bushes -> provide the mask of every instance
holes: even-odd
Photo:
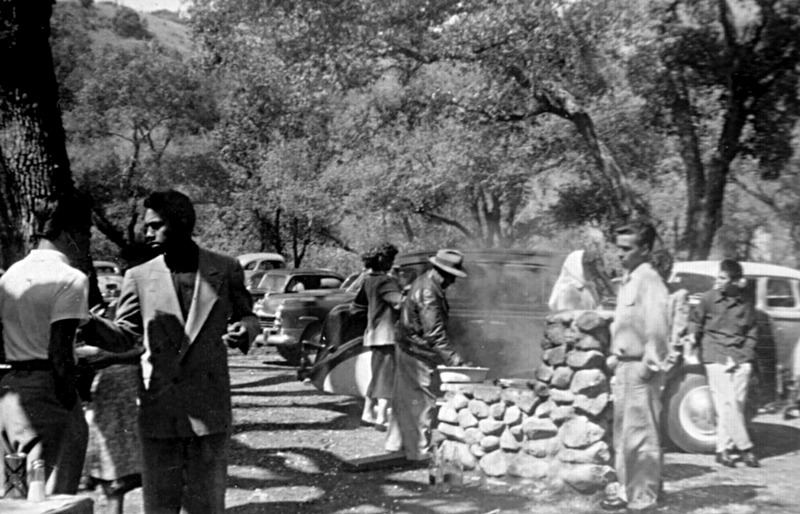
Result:
[[[141,19],[137,12],[132,9],[125,7],[120,7],[112,20],[112,28],[115,33],[121,37],[125,38],[140,39],[140,40],[151,39],[153,36],[147,29],[145,20]]]

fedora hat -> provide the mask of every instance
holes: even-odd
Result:
[[[465,278],[469,275],[463,270],[463,254],[456,250],[444,249],[440,249],[435,256],[428,258],[433,265],[442,270],[457,277]]]

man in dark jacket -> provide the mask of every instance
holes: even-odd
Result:
[[[458,278],[468,277],[463,268],[463,254],[454,250],[440,250],[430,261],[434,265],[414,282],[402,307],[397,332],[396,368],[393,403],[393,417],[386,445],[387,451],[404,451],[407,459],[417,461],[429,459],[430,434],[435,398],[432,385],[436,365],[458,366],[465,362],[447,336],[446,327],[449,309],[444,290]]]
[[[753,445],[746,428],[744,407],[755,354],[757,331],[754,305],[743,297],[744,284],[742,264],[734,260],[726,259],[721,261],[718,275],[714,288],[703,295],[691,314],[690,334],[695,344],[699,342],[713,402],[718,416],[716,453],[717,463],[734,468],[735,462],[730,452],[735,449],[742,452],[742,460],[748,467],[759,467],[759,463],[752,451]]]

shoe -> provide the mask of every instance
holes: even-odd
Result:
[[[383,423],[379,422],[378,422],[374,424],[374,427],[377,431],[382,432],[387,432],[388,430],[388,423],[384,422]]]
[[[735,463],[730,454],[726,449],[716,454],[716,462],[722,465],[728,467],[733,468],[735,467]]]
[[[749,451],[745,451],[741,454],[742,460],[746,466],[753,468],[757,468],[761,466],[758,460],[752,452],[748,450]]]
[[[600,502],[600,506],[603,510],[612,511],[622,510],[627,508],[627,502],[619,497],[615,497],[611,498],[605,498]]]

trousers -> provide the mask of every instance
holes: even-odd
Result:
[[[12,370],[0,381],[0,442],[4,453],[23,451],[28,454],[27,463],[29,468],[33,460],[44,459],[46,466],[46,484],[45,489],[47,494],[76,494],[80,479],[88,440],[88,429],[79,400],[71,409],[64,408],[55,395],[55,383],[51,371],[24,371]],[[0,472],[0,482],[3,476]]]
[[[662,478],[663,454],[660,441],[659,422],[661,409],[660,392],[661,373],[652,371],[640,361],[619,362],[615,370],[615,381],[612,387],[614,397],[613,436],[616,474],[629,509],[642,509],[655,505],[662,490]]]
[[[396,351],[394,394],[392,398],[392,419],[389,427],[385,449],[391,452],[403,450],[408,460],[424,460],[430,457],[431,428],[435,406],[434,381],[435,367],[404,352],[398,347]]]
[[[227,457],[230,434],[220,433],[203,436],[170,438],[142,437],[143,491],[144,509],[147,514],[162,514],[184,512],[190,514],[223,514],[225,509],[224,504],[227,473]]]
[[[705,366],[713,403],[717,413],[717,428],[716,449],[717,453],[735,448],[743,451],[750,450],[753,446],[746,427],[745,414],[745,406],[749,381],[752,370],[751,363],[746,363],[736,366],[733,370],[726,371],[726,365],[718,363],[706,363]]]

